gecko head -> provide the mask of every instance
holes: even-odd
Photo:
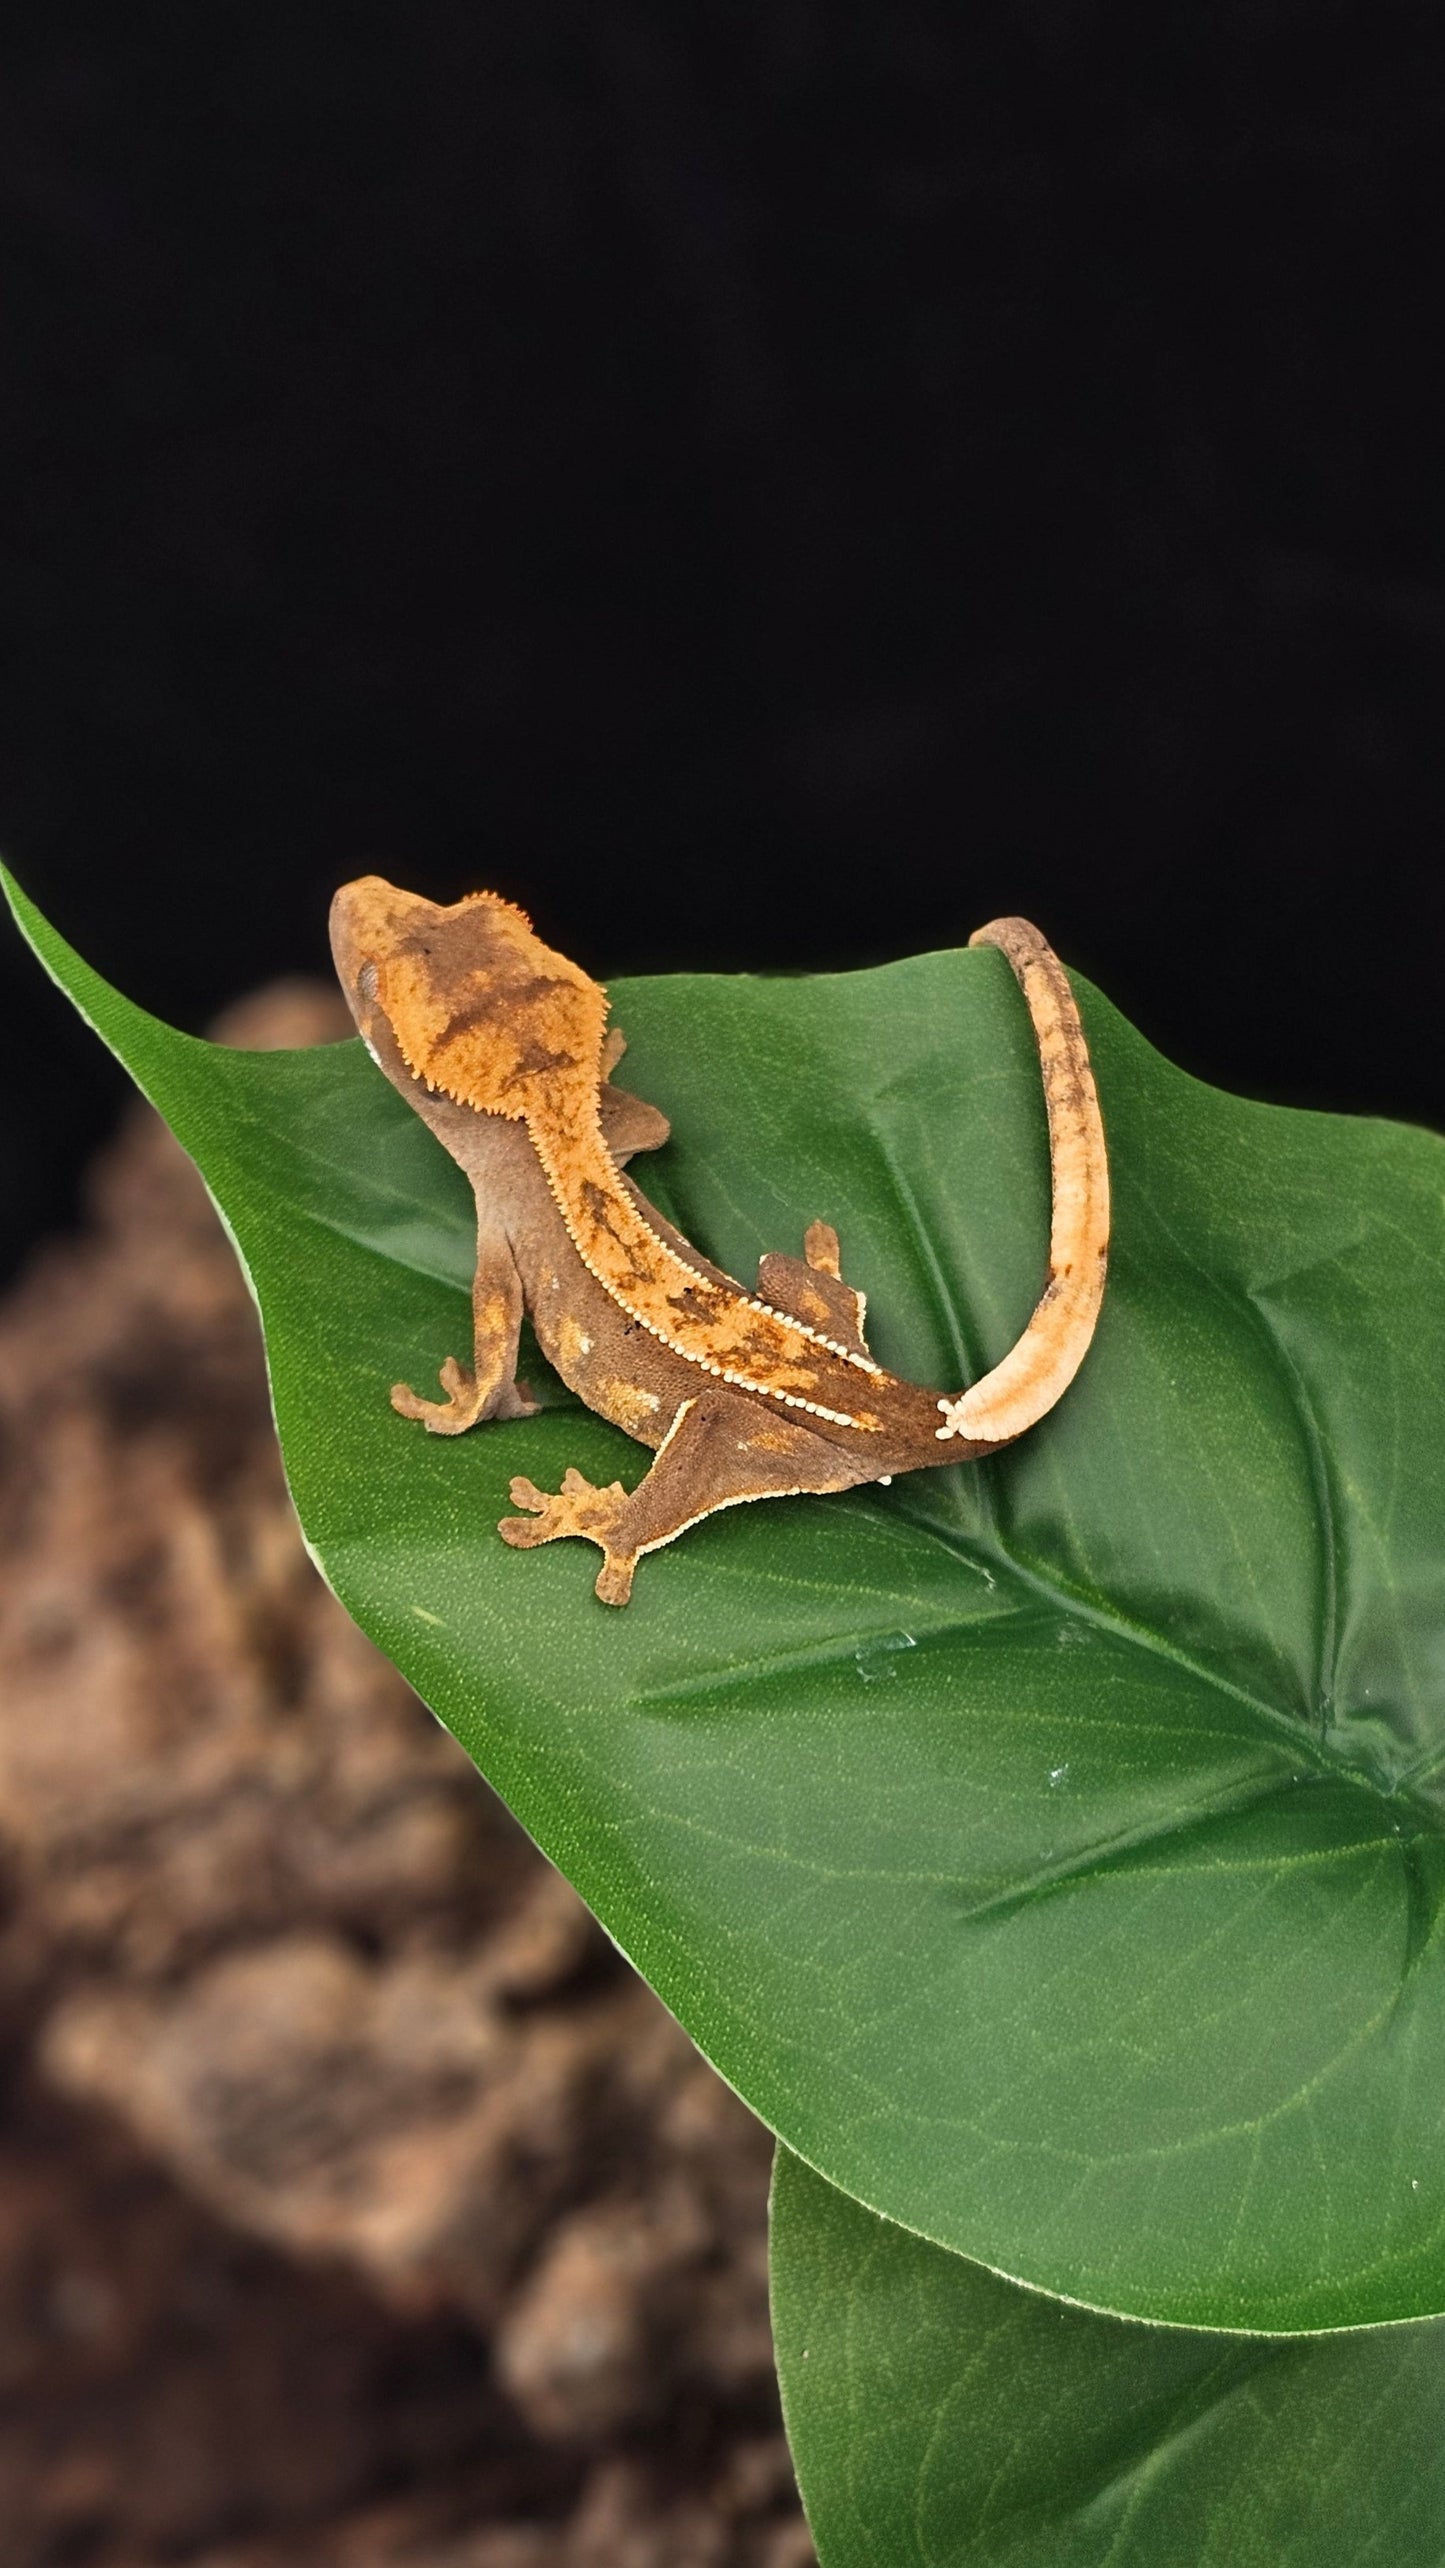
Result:
[[[537,1111],[557,1081],[573,1077],[597,1086],[607,1006],[605,994],[584,972],[541,943],[524,912],[498,895],[480,891],[446,907],[368,875],[340,888],[331,905],[331,939],[338,975],[361,1034],[385,1068],[395,1054],[408,1074],[463,1104],[515,1118]]]
[[[476,893],[450,908],[394,886],[377,875],[369,875],[343,885],[332,898],[329,923],[330,941],[338,976],[355,1015],[375,1008],[382,968],[403,960],[416,965],[440,949],[449,927],[461,912],[486,909],[505,914],[513,931],[532,941],[530,923],[522,911],[493,893]]]

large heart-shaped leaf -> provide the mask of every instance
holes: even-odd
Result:
[[[340,1597],[457,1734],[725,2074],[801,2156],[877,2211],[1009,2274],[1114,2312],[1234,2328],[1331,2326],[1445,2310],[1445,1964],[1438,1929],[1445,1850],[1445,1145],[1422,1133],[1241,1104],[1171,1070],[1095,993],[1081,991],[1110,1137],[1118,1217],[1111,1280],[1097,1345],[1061,1408],[1009,1455],[852,1496],[731,1511],[645,1564],[626,1612],[598,1607],[580,1547],[512,1555],[493,1533],[511,1473],[637,1477],[646,1457],[576,1406],[440,1443],[392,1415],[386,1387],[466,1348],[469,1205],[458,1172],[353,1044],[307,1055],[239,1056],[174,1033],[117,996],[17,897],[25,932],[201,1162],[262,1305],[281,1440],[303,1526]],[[883,1360],[948,1389],[1002,1353],[1034,1299],[1048,1221],[1042,1106],[1027,1022],[1002,959],[965,951],[817,981],[675,978],[617,986],[631,1082],[675,1120],[651,1190],[734,1273],[821,1214],[837,1224]]]
[[[863,2210],[779,2147],[774,2173],[771,2248],[775,2342],[790,2441],[823,2568],[1369,2568],[1440,2568],[1445,2552],[1445,2320],[1308,2337],[1248,2338],[1127,2324],[1026,2291]]]

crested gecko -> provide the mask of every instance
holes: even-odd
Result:
[[[471,1364],[443,1363],[440,1402],[394,1385],[392,1407],[436,1435],[457,1435],[486,1420],[524,1418],[537,1406],[514,1374],[524,1309],[546,1358],[584,1402],[655,1452],[638,1487],[595,1487],[573,1468],[552,1494],[517,1476],[499,1533],[518,1549],[580,1535],[602,1548],[595,1594],[611,1606],[628,1602],[637,1562],[716,1510],[748,1501],[890,1482],[894,1474],[993,1454],[1041,1418],[1068,1387],[1090,1344],[1104,1288],[1109,1226],[1108,1166],[1095,1086],[1077,1010],[1062,966],[1037,930],[1016,917],[993,921],[970,940],[1001,949],[1021,986],[1038,1045],[1049,1128],[1053,1212],[1045,1287],[1015,1347],[973,1387],[950,1396],[886,1372],[866,1344],[864,1297],[842,1279],[837,1233],[821,1219],[807,1229],[802,1256],[764,1254],[753,1290],[729,1277],[675,1230],[624,1172],[631,1156],[667,1140],[666,1117],[612,1082],[625,1039],[607,1026],[606,991],[537,937],[523,911],[488,891],[442,907],[370,876],[342,887],[333,902],[330,933],[340,982],[370,1055],[471,1179],[478,1213]]]

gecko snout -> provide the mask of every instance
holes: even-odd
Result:
[[[329,918],[330,943],[339,979],[363,1034],[371,1030],[363,1020],[363,1010],[374,1010],[378,999],[378,968],[411,939],[424,919],[437,917],[436,906],[420,896],[398,890],[379,876],[370,875],[341,886],[332,899]]]

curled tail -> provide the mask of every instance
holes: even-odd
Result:
[[[995,946],[1005,955],[1022,989],[1037,1042],[1047,1110],[1052,1182],[1052,1211],[1049,1260],[1043,1291],[1022,1337],[995,1368],[955,1400],[939,1403],[946,1421],[937,1433],[985,1443],[1010,1441],[1035,1423],[1057,1402],[1076,1374],[1092,1339],[1105,1284],[1110,1215],[1107,1155],[1095,1084],[1077,1008],[1065,972],[1046,940],[1024,919],[1003,917],[977,930],[969,944]]]

